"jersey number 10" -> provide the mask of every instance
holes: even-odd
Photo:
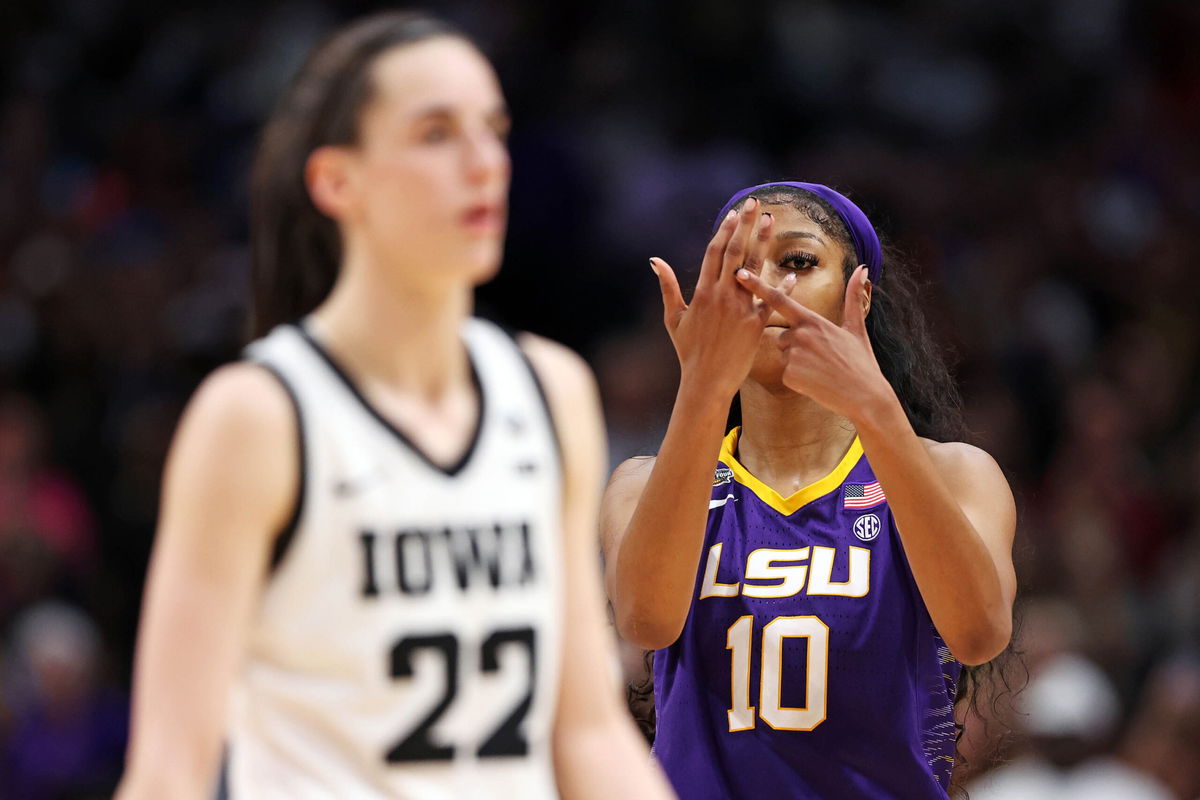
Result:
[[[441,654],[445,672],[445,690],[438,702],[408,735],[387,751],[386,760],[390,763],[452,760],[456,751],[455,745],[435,743],[429,733],[454,702],[459,685],[460,642],[452,633],[404,637],[394,645],[390,654],[390,675],[394,678],[411,678],[414,674],[413,654],[420,651],[433,651]],[[498,651],[506,644],[524,645],[528,652],[528,689],[519,702],[479,747],[476,754],[480,758],[528,755],[529,745],[520,728],[531,707],[536,674],[535,631],[531,628],[524,628],[495,631],[485,639],[481,648],[479,668],[484,672],[496,672],[499,668]]]
[[[773,619],[762,628],[760,689],[757,716],[776,730],[811,731],[826,719],[829,639],[829,629],[817,616],[781,616]],[[727,630],[727,649],[731,651],[731,706],[727,712],[730,732],[754,729],[756,722],[756,708],[750,704],[750,678],[754,616],[746,615],[736,620]],[[782,706],[783,641],[787,638],[807,638],[806,679],[806,698],[804,707]]]

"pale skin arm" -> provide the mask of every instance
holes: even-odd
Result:
[[[999,654],[1009,643],[1016,582],[1011,556],[1016,520],[1015,503],[1006,479],[990,455],[963,443],[935,443],[917,438],[894,391],[880,372],[865,327],[872,289],[862,266],[850,278],[840,327],[791,299],[784,290],[770,286],[750,270],[739,270],[735,277],[789,321],[792,327],[779,340],[785,355],[784,384],[852,421],[894,516],[912,573],[934,624],[956,658],[966,664],[984,663]]]
[[[135,666],[132,732],[124,775],[116,800],[207,800],[212,797],[222,745],[231,686],[243,652],[255,604],[266,576],[271,543],[290,514],[298,487],[298,451],[294,412],[283,387],[261,368],[242,363],[221,368],[203,383],[183,416],[165,467],[161,513],[146,588]]]
[[[648,750],[626,710],[615,668],[617,660],[605,617],[595,537],[600,487],[603,479],[605,446],[598,396],[590,371],[578,356],[553,342],[526,334],[521,343],[540,377],[555,421],[564,459],[563,547],[565,593],[563,659],[553,737],[554,764],[559,791],[565,800],[610,800],[615,797],[643,800],[669,800],[675,797],[659,769],[651,762]]]
[[[665,324],[679,356],[681,371],[680,385],[668,427],[656,459],[627,462],[616,470],[605,497],[601,531],[606,562],[606,587],[613,606],[617,629],[624,639],[647,650],[665,648],[678,638],[689,611],[703,539],[712,477],[730,404],[749,371],[769,310],[733,280],[732,273],[744,264],[756,269],[761,264],[772,232],[772,217],[761,214],[756,200],[750,199],[739,213],[726,217],[708,246],[691,305],[684,304],[673,270],[662,260],[651,261],[663,294]]]

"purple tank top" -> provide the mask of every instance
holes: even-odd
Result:
[[[908,566],[887,502],[857,439],[838,466],[823,479],[785,499],[747,472],[735,458],[739,428],[726,437],[713,483],[708,523],[689,616],[679,639],[654,657],[655,696],[658,716],[655,753],[682,800],[920,800],[946,799],[955,746],[953,699],[961,667],[934,628]]]

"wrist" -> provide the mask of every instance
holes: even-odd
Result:
[[[682,376],[680,382],[675,401],[675,415],[683,415],[696,424],[702,425],[710,422],[717,423],[723,426],[728,415],[730,406],[737,390],[729,390],[718,387],[713,382],[687,376]]]
[[[892,386],[883,380],[877,389],[867,394],[855,403],[853,413],[848,417],[860,434],[884,434],[911,427],[900,401]]]

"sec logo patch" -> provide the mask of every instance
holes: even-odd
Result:
[[[855,522],[853,526],[853,531],[856,537],[862,541],[870,541],[875,539],[879,534],[881,530],[881,523],[877,515],[873,514],[868,514],[859,517]]]

